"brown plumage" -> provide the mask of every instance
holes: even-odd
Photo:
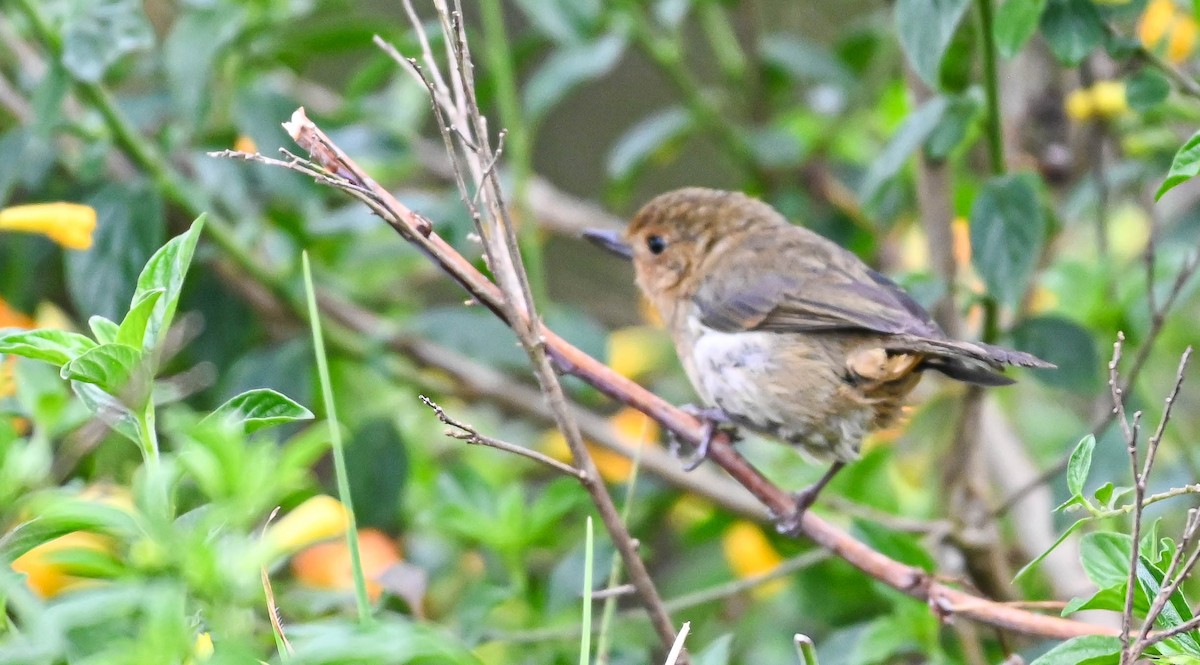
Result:
[[[658,196],[638,211],[622,237],[592,232],[590,237],[633,258],[638,286],[659,311],[674,339],[681,362],[698,394],[717,416],[800,447],[818,457],[841,463],[856,459],[863,436],[896,420],[906,395],[917,385],[922,371],[932,369],[958,380],[989,386],[1013,383],[998,371],[1003,366],[1051,367],[1030,354],[990,345],[948,339],[926,311],[892,281],[868,267],[853,254],[825,238],[789,222],[767,204],[738,193],[690,187]]]

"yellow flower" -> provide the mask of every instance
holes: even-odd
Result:
[[[193,647],[194,661],[203,662],[211,659],[214,653],[214,649],[212,639],[209,632],[203,632],[198,635]]]
[[[236,139],[233,147],[235,151],[252,154],[258,152],[257,145],[253,139],[246,135],[239,135]]]
[[[1103,118],[1112,118],[1120,115],[1129,110],[1124,82],[1118,81],[1107,80],[1096,82],[1091,88],[1092,98],[1096,114]]]
[[[41,544],[29,550],[12,562],[11,566],[13,570],[26,576],[26,583],[32,591],[42,598],[50,598],[66,591],[98,583],[97,579],[75,576],[69,561],[72,552],[83,550],[110,553],[114,550],[112,539],[103,535],[87,532],[72,532]]]
[[[661,333],[647,326],[632,326],[612,331],[608,337],[607,352],[609,363],[613,370],[627,378],[634,379],[659,366],[661,353],[657,353],[663,339]]]
[[[60,202],[15,206],[0,210],[0,231],[12,231],[42,234],[66,248],[82,250],[90,248],[92,244],[92,235],[97,223],[96,211],[90,206],[72,203]]]
[[[269,526],[266,531],[265,540],[269,558],[293,553],[321,541],[344,535],[348,525],[348,513],[339,500],[327,495],[316,495],[306,500],[283,517]]]
[[[1138,23],[1137,32],[1139,39],[1146,48],[1163,54],[1166,59],[1174,63],[1180,63],[1189,56],[1195,47],[1197,35],[1197,23],[1190,13],[1182,10],[1171,0],[1150,0]]]
[[[783,558],[773,546],[757,525],[745,520],[739,520],[729,527],[722,536],[722,548],[727,562],[736,576],[743,579],[763,574],[775,569],[783,562]],[[756,587],[751,593],[757,597],[766,597],[781,591],[785,585],[785,580],[780,578]]]
[[[657,424],[642,413],[631,407],[625,407],[613,415],[609,421],[613,428],[625,439],[640,444],[657,440],[658,432]],[[603,479],[610,483],[620,483],[628,480],[632,472],[632,461],[623,455],[590,442],[584,442]],[[552,458],[569,463],[571,462],[571,454],[565,439],[558,429],[546,431],[539,445],[540,449]]]
[[[1066,113],[1071,119],[1078,121],[1084,121],[1090,119],[1095,113],[1095,107],[1093,99],[1089,89],[1085,88],[1081,88],[1073,91],[1067,95],[1064,106]]]

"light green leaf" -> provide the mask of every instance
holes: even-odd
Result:
[[[44,329],[11,333],[0,338],[0,354],[12,355],[45,361],[57,365],[62,366],[97,346],[94,341],[81,334],[65,331]]]
[[[1158,190],[1155,196],[1156,201],[1169,191],[1181,183],[1197,175],[1200,171],[1200,132],[1197,132],[1180,147],[1173,159],[1168,175]]]
[[[112,64],[127,53],[150,48],[154,42],[154,34],[140,0],[92,0],[75,4],[76,10],[69,16],[63,28],[63,44],[62,63],[79,81],[98,82]]]
[[[883,185],[898,173],[912,155],[925,141],[939,124],[948,104],[947,98],[939,96],[927,101],[909,115],[900,126],[877,157],[873,159],[860,188],[860,196],[863,201],[868,203],[874,199]]]
[[[1052,545],[1020,569],[1014,576],[1013,581],[1014,583],[1035,567],[1060,545],[1069,536],[1087,521],[1089,521],[1088,518],[1082,518],[1070,525],[1056,540]]]
[[[1080,557],[1085,573],[1092,582],[1101,588],[1127,583],[1131,561],[1131,540],[1130,535],[1112,532],[1097,532],[1085,535],[1081,541]]]
[[[1118,663],[1122,644],[1119,638],[1115,636],[1090,635],[1073,638],[1057,646],[1033,661],[1030,665],[1080,665],[1086,661],[1089,665],[1106,665],[1110,663]]]
[[[916,72],[926,83],[935,89],[939,89],[939,75],[942,59],[970,2],[966,0],[897,0],[895,11],[895,18],[902,49]]]
[[[70,386],[83,405],[99,419],[117,432],[140,446],[144,446],[136,417],[130,409],[116,397],[106,392],[94,384],[77,381],[72,381]]]
[[[142,348],[145,340],[147,326],[155,306],[164,293],[165,289],[154,289],[140,294],[139,298],[134,302],[119,327],[116,342],[147,351],[151,349]]]
[[[970,233],[972,260],[990,293],[1003,304],[1016,305],[1024,294],[1043,246],[1046,232],[1046,219],[1037,191],[1037,178],[1031,174],[1017,174],[996,177],[989,181],[978,195],[971,210]]]
[[[1002,56],[1010,58],[1020,50],[1037,29],[1038,24],[1046,5],[1046,0],[1005,0],[996,11],[993,29],[997,49]]]
[[[313,415],[309,410],[276,391],[268,389],[255,389],[240,394],[228,400],[207,416],[204,420],[218,420],[241,425],[248,434],[260,429],[290,422],[313,419]]]
[[[119,325],[111,320],[101,315],[93,315],[88,320],[88,325],[97,341],[102,344],[111,343],[117,341],[117,335],[119,331]]]
[[[1090,434],[1081,439],[1070,456],[1067,472],[1068,490],[1075,495],[1082,495],[1083,488],[1089,474],[1096,440],[1094,435]]]
[[[205,216],[201,215],[191,226],[188,231],[172,239],[152,256],[139,276],[132,303],[137,303],[150,291],[163,290],[163,295],[156,303],[146,325],[144,341],[140,348],[155,349],[171,323],[177,306],[183,283],[204,223]]]
[[[1153,109],[1168,98],[1171,88],[1170,81],[1161,73],[1150,67],[1144,67],[1128,78],[1125,91],[1126,100],[1132,110],[1139,112],[1143,112]]]
[[[607,172],[610,178],[621,179],[630,175],[660,150],[684,136],[692,127],[691,115],[684,109],[679,107],[671,107],[651,114],[637,123],[620,137],[611,150],[607,165]]]
[[[609,34],[590,43],[572,45],[555,50],[533,73],[525,86],[523,94],[524,107],[531,122],[536,122],[551,108],[582,83],[602,77],[613,69],[620,60],[626,48],[625,36],[618,34]]]
[[[1091,0],[1049,0],[1041,18],[1041,30],[1052,52],[1059,61],[1066,65],[1073,66],[1077,65],[1097,46],[1102,42],[1105,32],[1102,20]]]
[[[146,393],[145,386],[132,386],[131,381],[139,371],[143,356],[141,350],[125,344],[114,343],[96,346],[64,365],[61,371],[62,378],[96,385],[110,395],[141,398]],[[141,395],[125,395],[132,388]]]

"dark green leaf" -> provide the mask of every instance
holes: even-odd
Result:
[[[165,292],[156,304],[147,324],[143,348],[150,349],[156,348],[172,321],[185,277],[204,223],[203,214],[191,226],[188,231],[172,239],[152,256],[139,276],[132,302],[137,302],[146,292],[161,289]]]
[[[359,524],[391,531],[399,528],[402,514],[400,501],[408,476],[408,452],[392,418],[373,418],[364,422],[354,430],[345,451],[346,467],[351,483],[351,496]]]
[[[0,337],[0,353],[45,361],[60,366],[65,365],[77,357],[97,346],[95,342],[83,335],[65,331],[47,329],[16,332]]]
[[[1091,0],[1049,0],[1041,19],[1041,30],[1052,52],[1059,61],[1070,66],[1078,65],[1092,50],[1102,42],[1105,32],[1102,21]]]
[[[1094,394],[1104,386],[1103,378],[1099,370],[1101,364],[1095,339],[1087,329],[1071,320],[1054,316],[1037,316],[1022,321],[1010,332],[1014,346],[1055,364],[1058,369],[1032,372],[1033,376],[1041,383],[1084,394]]]
[[[268,389],[255,389],[240,394],[228,400],[207,416],[205,420],[211,419],[241,425],[248,434],[260,429],[286,423],[304,420],[311,420],[314,416],[309,410],[276,391]]]
[[[132,185],[114,183],[106,185],[85,201],[97,210],[97,224],[91,249],[67,253],[65,260],[65,268],[68,291],[74,305],[84,316],[99,315],[118,322],[130,306],[130,299],[134,292],[137,276],[147,261],[163,243],[165,215],[162,199],[153,187],[141,181]]]
[[[877,157],[873,159],[860,188],[860,195],[862,200],[869,203],[874,199],[886,182],[895,176],[913,154],[931,134],[937,126],[947,108],[948,102],[945,97],[939,96],[927,101],[920,107],[910,113]]]
[[[1070,457],[1067,472],[1067,478],[1068,490],[1075,495],[1081,495],[1091,467],[1092,457],[1096,442],[1095,435],[1089,434],[1081,439],[1073,451]]]
[[[1033,661],[1030,665],[1080,665],[1086,661],[1090,665],[1106,665],[1110,663],[1118,663],[1122,644],[1119,638],[1115,636],[1090,635],[1073,638],[1057,646]]]
[[[619,138],[610,151],[607,163],[607,172],[610,178],[619,179],[627,177],[660,150],[684,136],[692,127],[691,115],[684,109],[677,106],[655,112],[644,118],[628,130]]]
[[[900,0],[896,3],[895,18],[902,49],[918,75],[929,85],[935,89],[939,88],[939,75],[942,59],[970,2],[966,0]]]
[[[551,108],[582,83],[604,76],[616,66],[625,50],[627,40],[620,34],[610,34],[590,43],[567,46],[553,52],[534,72],[525,86],[523,93],[524,106],[530,122],[536,122]]]
[[[219,51],[242,30],[245,13],[244,7],[234,3],[223,3],[217,6],[188,10],[175,21],[163,44],[163,62],[173,101],[178,112],[193,125],[197,125],[208,103],[205,91],[211,77],[214,63]]]
[[[951,98],[940,120],[925,142],[925,153],[932,160],[942,160],[948,157],[951,153],[966,137],[971,126],[979,116],[983,106],[980,94],[968,93]]]
[[[970,236],[973,262],[991,294],[1002,303],[1015,305],[1024,294],[1043,246],[1046,230],[1046,218],[1037,194],[1037,178],[1031,174],[1017,174],[996,177],[989,181],[978,195],[971,209]]]
[[[1132,110],[1144,112],[1153,108],[1165,101],[1170,92],[1171,84],[1165,76],[1151,67],[1144,67],[1128,78],[1125,93],[1127,102]]]
[[[1130,543],[1131,539],[1128,535],[1112,532],[1087,533],[1081,540],[1080,558],[1085,572],[1090,580],[1100,588],[1127,583],[1131,561]]]
[[[1200,173],[1200,132],[1196,132],[1184,145],[1180,147],[1173,159],[1168,175],[1158,190],[1155,196],[1156,201],[1161,198],[1164,194],[1178,185]]]
[[[146,17],[141,0],[93,0],[76,4],[76,10],[68,18],[63,28],[63,64],[77,79],[88,82],[98,82],[110,66],[126,53],[150,48],[154,42],[153,30]]]
[[[63,378],[96,385],[110,395],[121,395],[130,388],[144,388],[144,386],[131,386],[130,382],[139,370],[143,356],[141,350],[127,344],[113,343],[97,346],[80,355],[65,365],[61,371]]]
[[[997,9],[993,28],[997,49],[1002,56],[1010,58],[1020,50],[1037,29],[1038,24],[1046,5],[1046,0],[1006,0]]]

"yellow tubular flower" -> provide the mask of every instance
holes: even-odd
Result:
[[[97,221],[96,211],[90,206],[72,203],[59,202],[16,206],[0,210],[0,231],[12,231],[43,234],[66,249],[84,250],[91,247],[93,234]]]
[[[214,653],[214,647],[210,633],[203,632],[198,635],[193,647],[194,657],[194,661],[203,662],[211,659]]]
[[[63,560],[65,555],[74,550],[88,550],[112,553],[114,546],[111,538],[98,534],[87,532],[72,532],[41,544],[29,550],[12,562],[11,566],[13,570],[26,576],[26,583],[32,591],[42,598],[50,598],[69,590],[97,584],[98,580],[77,576]]]
[[[729,527],[722,536],[722,545],[726,561],[736,576],[743,579],[766,573],[776,568],[782,563],[783,559],[757,525],[745,520],[739,520]],[[781,578],[756,587],[751,593],[756,597],[762,598],[778,593],[785,585],[785,581]]]
[[[307,500],[267,528],[265,536],[265,543],[271,558],[281,555],[294,553],[317,542],[344,535],[348,524],[348,513],[339,500],[327,495],[317,495]]]
[[[1195,47],[1197,35],[1197,23],[1190,13],[1182,10],[1171,0],[1150,0],[1138,23],[1137,32],[1139,39],[1146,48],[1160,53],[1172,63],[1180,63],[1189,56]]]
[[[1097,82],[1090,89],[1092,101],[1097,115],[1103,118],[1112,119],[1130,110],[1127,103],[1125,84],[1120,81],[1105,80]]]
[[[236,139],[234,145],[234,150],[240,152],[253,154],[258,152],[257,146],[253,139],[246,135],[239,135]]]

